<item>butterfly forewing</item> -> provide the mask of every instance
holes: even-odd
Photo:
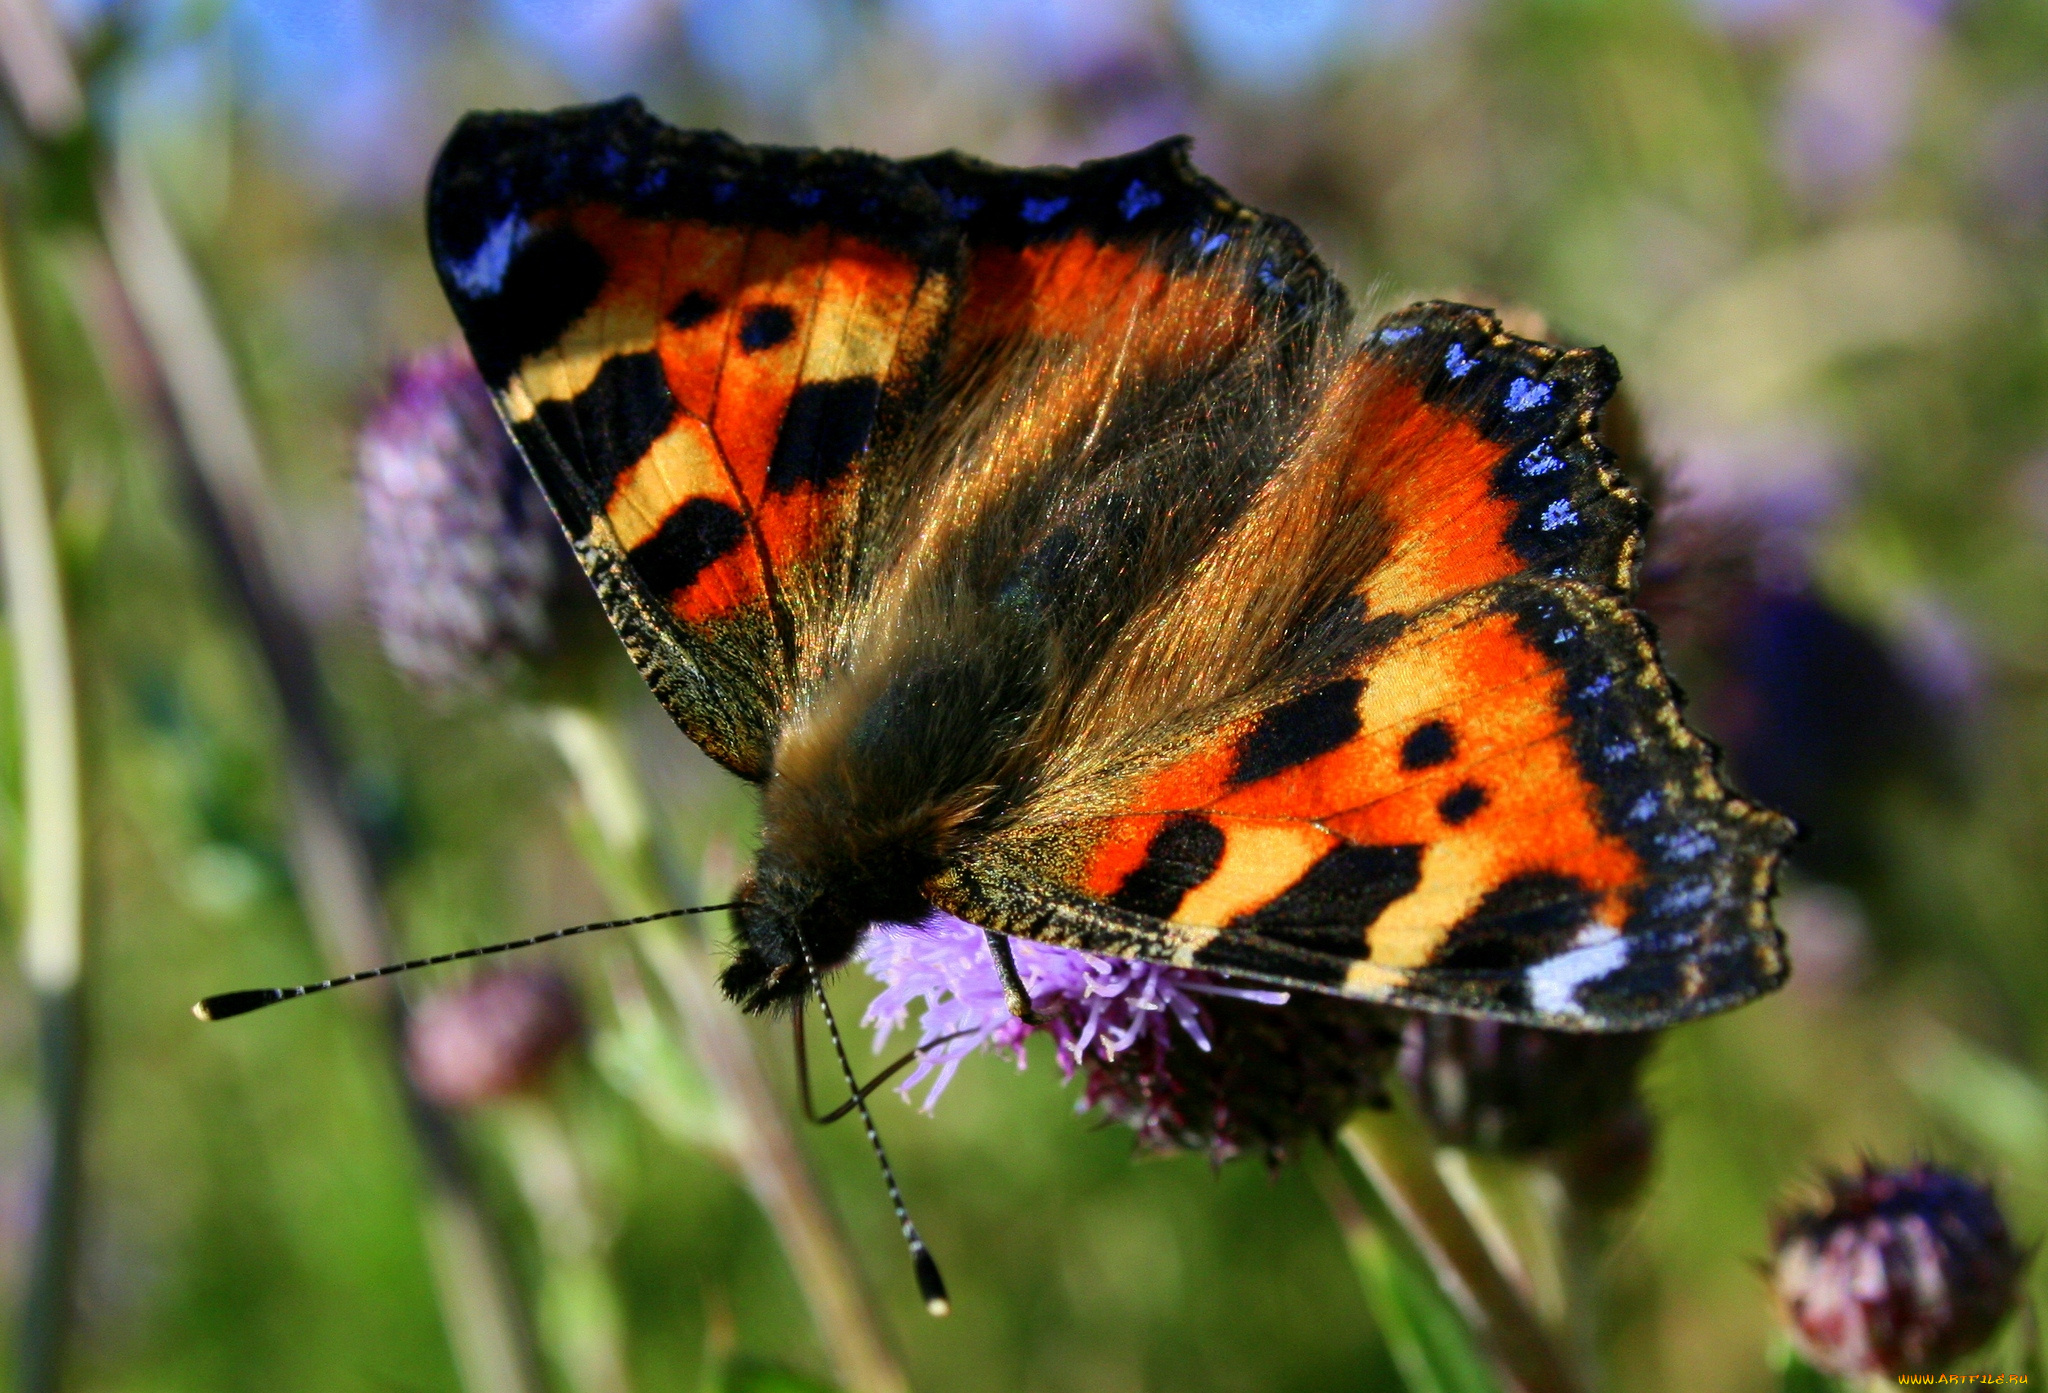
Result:
[[[765,149],[667,129],[631,101],[550,116],[495,114],[469,118],[458,130],[436,166],[429,225],[438,268],[482,371],[642,670],[684,729],[737,773],[762,778],[800,659],[798,641],[848,588],[846,527],[865,473],[890,459],[889,428],[919,406],[956,292],[959,242],[928,189],[894,165],[871,156]]]

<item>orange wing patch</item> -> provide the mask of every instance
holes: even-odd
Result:
[[[827,543],[886,391],[917,369],[950,288],[908,258],[818,224],[796,233],[635,219],[597,204],[577,209],[560,224],[601,256],[609,271],[603,289],[554,347],[524,360],[506,388],[507,410],[516,427],[553,410],[582,448],[617,544],[680,621],[698,625],[769,595],[778,573],[813,559]]]
[[[1519,573],[1526,565],[1505,540],[1517,510],[1514,502],[1492,491],[1491,479],[1509,450],[1482,435],[1470,420],[1450,410],[1425,404],[1417,385],[1361,351],[1332,395],[1345,419],[1337,431],[1348,495],[1377,510],[1389,527],[1386,558],[1360,585],[1373,612],[1416,613],[1437,601]]]
[[[1338,847],[1377,848],[1404,887],[1369,920],[1323,926],[1351,934],[1355,953],[1381,967],[1424,966],[1492,889],[1521,877],[1545,873],[1583,886],[1594,919],[1618,928],[1627,916],[1625,892],[1641,871],[1634,851],[1602,827],[1597,793],[1578,772],[1562,705],[1564,673],[1518,628],[1514,616],[1476,599],[1434,612],[1372,655],[1359,671],[1227,728],[1205,747],[1151,776],[1135,797],[1132,815],[1112,820],[1089,861],[1083,884],[1091,894],[1116,902],[1137,877],[1137,892],[1167,882],[1152,856],[1163,829],[1195,814],[1216,831],[1209,858],[1179,857],[1179,899],[1169,907],[1152,893],[1144,906],[1172,922],[1224,930],[1235,924],[1254,927]]]
[[[972,869],[997,890],[939,888],[949,907],[1059,941],[1378,1000],[1580,1028],[1637,1028],[1728,1004],[1782,978],[1785,962],[1760,898],[1786,830],[1782,821],[1729,797],[1713,773],[1710,752],[1681,726],[1641,628],[1623,606],[1582,585],[1512,579],[1434,607],[1360,653],[1348,670],[1284,703],[1232,723],[1143,779],[1122,801],[1129,812],[1059,829],[1041,850],[997,851]]]

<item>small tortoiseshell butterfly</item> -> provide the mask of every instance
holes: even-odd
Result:
[[[1434,302],[1391,314],[1355,343],[1345,297],[1292,225],[1241,206],[1190,166],[1184,139],[1072,169],[1005,169],[950,153],[917,160],[763,147],[668,128],[630,101],[554,113],[472,115],[439,157],[428,208],[433,257],[476,360],[638,668],[685,733],[763,794],[762,850],[736,911],[741,946],[722,983],[750,1011],[801,999],[811,975],[844,963],[870,922],[918,920],[933,905],[1001,934],[1416,1008],[1578,1030],[1646,1029],[1730,1006],[1779,985],[1787,964],[1766,904],[1788,823],[1729,794],[1706,743],[1687,729],[1631,594],[1646,514],[1594,434],[1617,373],[1608,354],[1522,341],[1481,310]]]

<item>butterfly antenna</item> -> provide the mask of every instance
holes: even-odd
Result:
[[[527,948],[586,933],[639,925],[661,920],[734,908],[730,903],[668,910],[627,918],[596,922],[562,928],[528,938],[460,950],[388,965],[293,987],[243,990],[206,997],[192,1007],[194,1015],[203,1021],[216,1021],[236,1016],[287,1000],[309,996],[362,981],[399,974],[423,968]]]
[[[811,983],[820,1006],[846,1084],[865,1127],[866,1134],[878,1162],[899,1226],[911,1254],[917,1284],[928,1313],[939,1318],[950,1313],[950,1301],[937,1265],[910,1217],[866,1100],[866,1093],[859,1087],[806,939],[798,928],[797,939]]]

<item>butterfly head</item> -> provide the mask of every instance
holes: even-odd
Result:
[[[720,977],[724,993],[750,1014],[800,1006],[811,985],[805,954],[821,975],[847,961],[870,924],[879,921],[915,922],[930,911],[917,886],[924,877],[899,856],[880,854],[878,865],[828,868],[779,856],[765,849],[755,873],[734,893],[737,952]]]

